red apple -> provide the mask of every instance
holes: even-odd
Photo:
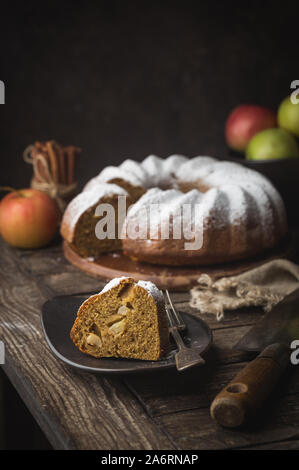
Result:
[[[11,245],[20,248],[38,248],[44,246],[50,242],[54,236],[56,232],[59,220],[59,210],[55,201],[45,193],[41,191],[33,189],[21,189],[23,190],[14,191],[4,197],[1,202],[0,207],[0,219],[1,235],[6,242]]]
[[[225,132],[226,141],[229,147],[237,151],[244,151],[252,137],[259,132],[266,129],[277,127],[277,122],[276,115],[272,110],[256,105],[240,105],[231,112],[226,121]]]

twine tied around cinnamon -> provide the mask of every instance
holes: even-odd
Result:
[[[75,192],[77,185],[76,181],[69,184],[56,183],[54,180],[49,167],[49,164],[45,157],[42,153],[37,153],[33,159],[32,155],[33,145],[30,145],[24,150],[23,155],[24,161],[29,164],[33,165],[33,171],[34,175],[31,181],[31,188],[43,191],[56,201],[62,214],[67,204],[66,200]]]

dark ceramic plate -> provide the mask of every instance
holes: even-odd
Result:
[[[166,369],[176,368],[174,356],[175,350],[174,345],[170,354],[165,359],[156,361],[145,361],[129,359],[123,359],[105,358],[97,359],[80,352],[74,345],[69,336],[70,331],[75,319],[78,308],[81,304],[89,296],[60,296],[48,301],[43,305],[41,318],[43,329],[47,343],[54,354],[61,360],[71,366],[84,371],[96,373],[117,374],[122,374],[148,372]],[[200,354],[204,354],[209,347],[212,341],[212,333],[208,326],[200,319],[192,315],[180,312],[187,326],[187,330],[184,339],[186,344],[196,348]]]

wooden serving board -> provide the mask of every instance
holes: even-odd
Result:
[[[82,258],[75,252],[67,242],[63,241],[63,251],[66,258],[69,262],[90,275],[103,279],[109,280],[116,277],[124,276],[128,276],[132,277],[136,280],[147,280],[153,282],[161,289],[168,289],[174,291],[184,291],[188,290],[195,285],[200,275],[204,273],[209,275],[214,279],[222,277],[236,275],[258,266],[271,259],[282,258],[291,258],[294,251],[294,248],[290,234],[279,247],[269,252],[263,256],[241,261],[219,265],[207,266],[170,266],[154,265],[133,261],[121,252],[107,253],[94,260],[89,258]]]

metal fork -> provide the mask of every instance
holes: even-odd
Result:
[[[176,326],[178,330],[182,331],[186,330],[186,325],[183,320],[180,314],[175,308],[174,306],[168,290],[166,288],[165,293],[166,291],[166,296],[172,310],[173,314],[175,318],[176,323],[175,327]]]
[[[205,361],[195,349],[187,347],[184,342],[180,334],[179,330],[183,330],[186,329],[186,326],[177,310],[175,308],[171,300],[168,290],[166,290],[166,295],[170,305],[170,308],[165,301],[165,306],[167,314],[170,327],[170,331],[176,344],[178,348],[178,352],[175,354],[176,366],[178,371],[180,372],[198,364],[205,364]]]

